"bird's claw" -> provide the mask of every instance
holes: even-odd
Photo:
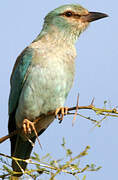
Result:
[[[34,123],[28,120],[29,119],[24,119],[23,123],[22,127],[23,125],[23,132],[26,134],[31,134],[32,130],[35,130]]]
[[[36,137],[41,148],[42,148],[40,141],[38,137],[38,135],[33,122],[29,121],[28,119],[24,119],[22,127],[23,127],[23,131],[29,142],[32,144],[32,142],[27,136],[29,133],[30,135],[33,130],[34,132]],[[34,146],[34,145],[35,144],[31,145]]]
[[[58,117],[59,121],[59,123],[61,123],[64,117],[64,115],[67,115],[68,111],[68,107],[59,107],[61,108],[57,108],[55,113],[55,117]]]

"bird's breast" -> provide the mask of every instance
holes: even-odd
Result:
[[[59,107],[63,106],[66,98],[72,86],[73,81],[74,77],[75,68],[74,61],[73,61],[69,65],[68,61],[64,60],[63,56],[62,59],[57,56],[53,57],[54,56],[48,56],[48,58],[43,58],[39,60],[39,63],[33,63],[37,60],[36,59],[34,60],[30,69],[30,73],[29,74],[22,90],[17,110],[16,115],[17,123],[20,125],[23,119],[26,118],[32,120],[41,115],[41,114],[45,114],[49,111],[54,110]]]

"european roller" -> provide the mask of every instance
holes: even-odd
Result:
[[[14,66],[10,81],[11,86],[9,100],[9,119],[8,128],[10,133],[19,128],[23,127],[24,133],[25,135],[18,134],[10,139],[11,143],[11,156],[23,159],[29,159],[32,149],[32,144],[26,139],[27,135],[32,134],[33,127],[32,122],[38,117],[43,114],[46,114],[50,111],[55,111],[57,115],[60,109],[63,117],[65,111],[63,107],[66,99],[71,88],[73,83],[75,71],[75,62],[76,54],[75,43],[78,38],[83,31],[87,28],[90,22],[97,20],[101,18],[107,17],[107,15],[102,13],[96,12],[90,12],[86,9],[79,5],[70,4],[68,5],[64,5],[57,8],[50,12],[45,18],[43,27],[40,33],[34,41],[27,47],[23,51],[18,57]],[[55,119],[55,115],[52,115],[43,119],[39,121],[38,125],[36,128],[38,135],[41,135],[53,121]],[[20,168],[15,161],[12,161],[12,167],[15,172],[19,172],[16,176],[21,176],[22,174],[21,168],[25,171],[27,163],[19,161]],[[36,136],[31,136],[30,138],[32,142],[35,142]]]

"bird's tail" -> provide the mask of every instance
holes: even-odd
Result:
[[[15,149],[13,156],[14,157],[21,159],[29,159],[30,157],[31,152],[33,147],[32,145],[29,141],[25,141],[20,135],[17,135],[17,139]],[[27,164],[26,162],[20,161],[12,160],[12,165],[13,171],[17,172],[16,175],[16,176],[20,176],[24,173],[23,172],[26,168]],[[34,137],[30,140],[34,143],[36,139],[36,137]]]
[[[8,129],[9,133],[9,134],[15,131],[16,129],[15,115],[15,111],[9,115]],[[17,135],[14,136],[10,138],[11,144],[11,155],[12,157],[15,149],[15,148],[17,137]]]
[[[11,156],[14,157],[21,159],[26,159],[30,158],[30,155],[33,147],[31,143],[30,142],[25,140],[19,135],[16,135],[10,138],[11,144]],[[21,176],[23,172],[23,170],[25,170],[27,165],[28,164],[22,161],[18,161],[12,160],[12,165],[13,171],[17,172],[16,175],[17,176]],[[17,129],[16,126],[15,115],[15,111],[9,115],[9,121],[8,126],[9,134],[15,130]],[[30,139],[34,144],[36,137],[34,137]]]

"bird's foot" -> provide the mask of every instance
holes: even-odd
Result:
[[[24,119],[23,123],[22,127],[23,125],[23,131],[29,142],[32,144],[31,140],[27,137],[27,134],[31,134],[32,131],[34,131],[36,137],[41,148],[42,148],[40,141],[38,137],[38,134],[34,125],[34,123],[27,119]]]
[[[23,122],[23,126],[22,124],[23,128],[23,132],[26,134],[31,134],[32,131],[36,129],[35,128],[34,123],[28,120],[29,119],[24,119]]]
[[[57,116],[59,120],[59,123],[61,123],[64,117],[64,115],[67,115],[68,111],[68,107],[59,107],[61,108],[57,108],[55,114],[56,118]]]

